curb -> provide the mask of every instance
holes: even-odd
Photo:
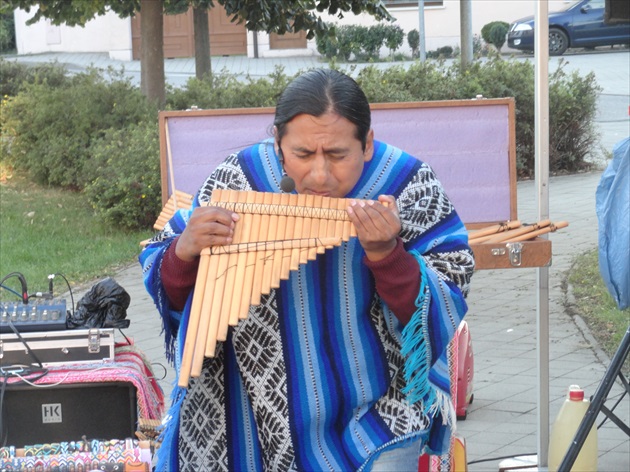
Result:
[[[567,275],[563,284],[565,288],[564,307],[566,312],[574,322],[574,323],[592,349],[600,363],[605,366],[610,365],[611,361],[609,357],[600,346],[599,342],[596,340],[587,324],[575,308],[576,304],[572,286],[568,281],[568,277]]]

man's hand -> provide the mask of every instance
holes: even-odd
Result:
[[[205,248],[229,244],[231,243],[234,231],[235,223],[239,219],[239,215],[225,209],[214,207],[199,207],[194,210],[188,223],[184,231],[178,239],[175,251],[178,258],[185,261],[193,261],[201,252]]]
[[[365,251],[367,257],[374,262],[385,258],[393,251],[397,244],[396,239],[401,230],[401,224],[395,198],[388,195],[380,195],[377,202],[352,201],[347,210],[351,220],[356,228],[359,241]]]

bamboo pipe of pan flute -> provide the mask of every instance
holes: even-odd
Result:
[[[503,242],[507,243],[525,241],[539,236],[550,232],[554,232],[557,230],[568,226],[570,224],[566,221],[561,221],[556,223],[552,223],[548,226],[510,239]]]
[[[293,255],[293,249],[284,249],[282,255],[282,261],[281,280],[288,280],[293,266],[293,261],[296,261],[300,258],[297,252]],[[295,239],[300,237],[296,229],[296,219],[287,217],[285,229],[285,239]],[[298,202],[298,194],[288,194],[286,198],[288,205],[295,206]]]
[[[474,231],[469,233],[469,242],[484,242],[478,240],[479,238],[490,237],[498,233],[507,231],[521,226],[520,220],[514,220],[512,221],[508,221],[504,223],[494,225]]]
[[[523,226],[507,231],[497,234],[484,241],[486,243],[494,243],[503,242],[516,237],[532,232],[550,225],[551,221],[547,219],[539,222],[528,225]]]
[[[180,367],[180,373],[178,385],[183,387],[187,387],[191,373],[196,342],[192,341],[197,338],[197,332],[207,332],[207,326],[205,330],[200,329],[201,316],[193,316],[190,317],[187,329],[187,337],[189,342],[185,343],[182,358],[182,363]],[[200,257],[200,260],[195,288],[195,293],[192,304],[191,313],[200,313],[204,297],[205,276],[208,272],[210,259],[207,257]]]
[[[246,297],[249,302],[249,296],[245,296],[243,292],[247,290],[251,293],[251,280],[247,284],[246,274],[248,270],[248,258],[252,257],[251,261],[253,262],[253,255],[248,252],[238,251],[236,263],[234,280],[240,285],[240,290],[233,290],[230,306],[229,325],[236,325],[239,319],[243,319],[246,315],[250,304],[245,305],[243,301]],[[238,242],[245,241],[252,242],[253,220],[254,215],[250,214],[243,214],[235,230],[233,241]],[[239,201],[253,203],[256,197],[251,192],[247,192],[239,197]]]
[[[315,217],[311,223],[311,231],[308,237],[318,237],[320,233],[320,219]],[[308,252],[307,260],[311,261],[316,259],[318,252],[319,248],[311,248]],[[313,206],[318,208],[322,208],[323,196],[319,195],[315,195],[313,202]]]
[[[246,257],[245,268],[243,278],[243,285],[240,298],[239,309],[239,318],[242,319],[246,318],[249,309],[251,298],[255,268],[256,252],[248,252]],[[259,241],[258,236],[258,228],[260,224],[261,215],[251,214],[246,214],[241,221],[241,225],[246,222],[250,225],[249,234],[249,242],[255,242]],[[246,203],[251,204],[257,202],[258,194],[254,192],[247,192]]]
[[[312,227],[313,217],[305,217],[303,222],[302,231],[302,237],[306,237],[310,236]],[[305,264],[308,262],[309,250],[300,250],[299,255],[299,264]],[[305,206],[309,208],[314,208],[314,195],[307,194],[305,201]]]
[[[224,332],[227,337],[227,325],[236,325],[238,319],[238,313],[232,309],[232,304],[235,303],[234,298],[234,294],[236,293],[235,286],[237,282],[236,276],[238,271],[240,254],[236,253],[232,253],[229,257],[225,276],[226,280],[225,284],[224,295],[221,308],[221,327],[219,332]],[[244,224],[235,225],[233,237],[233,241],[248,241],[249,239],[243,237],[243,233],[245,229]],[[228,198],[232,201],[246,202],[246,194],[230,190]],[[237,303],[240,305],[240,301]]]

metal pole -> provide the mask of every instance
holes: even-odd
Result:
[[[472,21],[472,0],[460,0],[460,33],[461,63],[461,68],[464,69],[468,67],[472,62],[473,58]]]
[[[418,0],[419,29],[419,60],[423,63],[426,59],[426,48],[425,33],[424,10],[424,0]]]
[[[257,30],[253,30],[252,32],[253,36],[253,42],[254,58],[258,58],[259,53],[258,48],[258,32]]]
[[[549,112],[548,65],[548,0],[541,0],[536,2],[535,17],[535,158],[535,170],[539,221],[549,218]],[[549,421],[549,267],[539,267],[537,271],[537,336],[539,387],[538,410],[538,467],[548,467]]]

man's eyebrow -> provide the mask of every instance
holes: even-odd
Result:
[[[343,154],[349,152],[349,148],[343,147],[334,147],[329,149],[324,149],[324,154]],[[291,148],[293,152],[298,152],[308,154],[312,154],[316,152],[316,151],[310,149],[299,145]]]

